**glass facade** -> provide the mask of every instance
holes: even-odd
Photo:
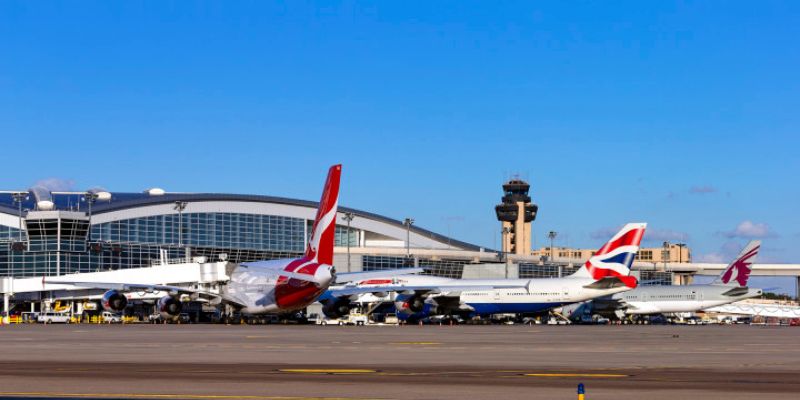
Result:
[[[89,226],[88,220],[63,218],[26,219],[23,243],[19,241],[19,229],[0,225],[0,276],[30,277],[142,267],[159,263],[160,249],[166,249],[171,260],[175,260],[203,256],[212,261],[223,259],[236,263],[249,261],[300,257],[305,250],[306,236],[310,231],[311,222],[304,219],[283,216],[237,213],[211,212],[207,213],[180,213],[157,215],[107,222]],[[360,231],[337,225],[335,229],[336,246],[358,246]]]
[[[530,263],[521,263],[519,266],[519,278],[523,279],[540,278],[555,278],[559,277],[559,266],[548,264],[543,265]],[[578,270],[582,266],[572,266],[574,267],[563,266],[562,269],[561,276],[564,277],[572,274]]]
[[[215,247],[259,250],[303,252],[305,244],[304,238],[305,232],[303,219],[280,216],[232,213],[184,213],[180,214],[159,215],[108,222],[92,226],[91,239],[98,241],[182,245],[194,247]]]
[[[673,281],[673,272],[644,271],[640,271],[640,276],[639,280],[641,286],[662,285],[672,285]]]
[[[421,258],[409,259],[407,257],[363,255],[362,258],[362,267],[364,271],[387,270],[393,269],[410,268],[416,266],[426,268],[424,275],[428,275],[458,279],[462,278],[464,266],[471,263],[464,260],[434,260]]]

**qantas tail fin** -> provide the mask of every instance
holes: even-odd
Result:
[[[731,286],[746,287],[752,269],[751,265],[755,262],[758,253],[760,249],[761,242],[757,240],[753,240],[742,250],[734,261],[728,265],[726,269],[716,278],[713,284]]]
[[[330,167],[311,234],[305,253],[306,258],[322,264],[333,265],[333,255],[335,228],[335,224],[338,202],[341,171],[341,163]]]
[[[637,253],[646,228],[646,223],[628,223],[604,245],[576,272],[571,276],[578,277],[588,277],[604,283],[610,280],[618,281],[628,287],[635,288],[637,284],[636,278],[629,275],[631,266]]]

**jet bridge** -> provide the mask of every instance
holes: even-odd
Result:
[[[15,301],[50,301],[55,299],[68,300],[95,300],[102,297],[104,291],[76,286],[65,283],[49,283],[48,280],[67,282],[125,283],[136,284],[156,284],[188,287],[213,293],[219,293],[223,285],[230,280],[230,276],[236,264],[228,262],[208,262],[201,257],[189,263],[183,262],[174,263],[165,260],[161,264],[149,267],[124,269],[89,273],[81,273],[47,277],[25,278],[14,278],[8,277],[0,278],[0,291],[3,295],[4,322],[6,322],[11,303]],[[161,297],[156,293],[150,294],[142,293],[133,293],[133,297],[140,299]]]

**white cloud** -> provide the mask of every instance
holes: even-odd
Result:
[[[46,178],[35,182],[33,186],[41,186],[51,191],[71,191],[75,190],[75,181],[70,179],[64,179],[52,177],[50,178]]]
[[[772,231],[769,225],[765,223],[757,223],[747,220],[740,223],[734,230],[730,231],[718,232],[723,236],[727,238],[742,238],[747,239],[764,238],[777,237],[778,235]]]

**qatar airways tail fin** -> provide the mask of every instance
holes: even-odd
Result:
[[[598,282],[589,286],[600,288],[607,286],[615,286],[621,284],[635,289],[637,282],[636,278],[629,275],[631,266],[637,253],[646,228],[646,223],[628,223],[604,245],[576,272],[571,276],[583,278],[591,278]]]
[[[742,250],[734,261],[730,263],[724,271],[714,280],[713,284],[720,285],[746,287],[751,273],[752,265],[755,261],[760,248],[761,242],[757,240],[753,240]]]
[[[333,255],[335,228],[335,224],[338,202],[341,171],[341,164],[337,164],[330,168],[319,205],[318,210],[305,253],[306,258],[321,264],[333,265]]]

